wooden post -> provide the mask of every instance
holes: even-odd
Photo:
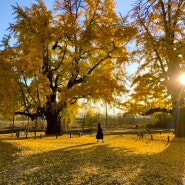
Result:
[[[170,142],[170,136],[168,134],[168,142]]]
[[[26,140],[28,137],[28,132],[26,130]]]
[[[143,139],[143,132],[141,132],[141,136]]]
[[[153,135],[151,133],[151,140],[153,140]]]

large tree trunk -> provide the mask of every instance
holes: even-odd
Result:
[[[46,135],[61,135],[62,131],[61,122],[61,117],[59,112],[51,111],[47,111],[46,114],[47,126],[46,131]]]
[[[185,108],[176,107],[174,113],[174,118],[173,116],[175,128],[175,137],[185,137]]]

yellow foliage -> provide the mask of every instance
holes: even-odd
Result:
[[[147,104],[153,101],[152,106],[153,108],[157,107],[161,107],[172,108],[172,104],[180,100],[184,99],[185,96],[183,86],[176,81],[179,77],[180,73],[184,71],[184,56],[183,51],[185,47],[184,42],[184,25],[180,17],[185,15],[184,13],[185,5],[182,1],[171,0],[169,1],[161,0],[159,1],[140,1],[140,3],[136,3],[134,8],[132,9],[131,14],[132,23],[137,27],[138,31],[135,38],[134,42],[135,46],[133,54],[134,54],[134,60],[140,64],[139,68],[135,76],[136,77],[134,83],[138,87],[134,88],[135,92],[133,92],[143,97],[139,98],[136,97],[136,101],[142,101]],[[146,100],[143,98],[146,97]]]
[[[100,1],[85,0],[84,2],[80,0],[59,1],[55,1],[54,6],[54,11],[48,11],[44,1],[40,0],[28,7],[22,8],[18,6],[12,6],[16,17],[15,23],[10,25],[10,29],[13,33],[13,37],[18,42],[11,48],[7,44],[3,51],[2,58],[6,59],[7,63],[12,64],[7,70],[13,70],[17,76],[16,80],[19,91],[20,99],[16,110],[33,118],[30,113],[48,118],[46,115],[50,110],[56,116],[62,111],[61,115],[66,119],[75,115],[69,112],[77,113],[71,109],[70,104],[74,104],[78,99],[85,98],[92,98],[96,100],[102,99],[108,103],[114,100],[115,96],[122,94],[126,91],[122,80],[125,70],[118,70],[125,64],[128,59],[127,53],[125,45],[129,42],[131,38],[135,33],[135,29],[121,25],[121,20],[117,15],[115,11],[115,4],[113,0]],[[68,109],[62,110],[66,105]],[[13,91],[13,94],[17,93]]]
[[[175,185],[184,184],[185,180],[185,164],[184,160],[185,156],[185,139],[174,139],[172,134],[169,134],[171,141],[167,142],[168,134],[153,134],[153,140],[150,139],[150,135],[145,135],[143,139],[134,135],[105,135],[105,142],[101,143],[96,143],[95,134],[90,136],[84,135],[81,137],[74,137],[70,138],[69,135],[64,135],[57,138],[53,137],[44,137],[41,139],[33,139],[33,135],[30,134],[28,139],[21,139],[13,138],[9,135],[0,135],[0,148],[2,152],[0,154],[0,184],[26,184],[64,184],[68,185],[73,184],[79,185],[84,184],[100,184],[104,185],[111,184],[126,184],[130,185],[151,184],[171,184]]]
[[[76,118],[76,116],[79,112],[79,107],[78,103],[74,104],[69,104],[66,108],[62,110],[61,114],[63,121],[68,123],[69,124],[75,123],[74,122]]]

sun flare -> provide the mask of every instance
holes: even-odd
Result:
[[[183,74],[179,77],[179,81],[183,84],[185,85],[185,74]]]

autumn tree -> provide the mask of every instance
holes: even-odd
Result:
[[[139,63],[139,67],[137,73],[134,77],[133,84],[134,91],[132,95],[130,106],[134,105],[137,107],[141,107],[137,110],[141,113],[149,114],[155,112],[167,112],[173,114],[173,118],[175,123],[175,135],[178,137],[185,137],[185,127],[183,122],[184,108],[185,86],[179,83],[178,78],[185,70],[184,61],[185,63],[185,37],[184,33],[185,25],[185,0],[139,0],[131,12],[132,24],[138,29],[138,33],[135,38],[134,47],[135,45],[134,60]]]
[[[12,119],[12,116],[16,110],[20,105],[19,101],[21,101],[21,96],[19,92],[19,87],[17,86],[18,76],[14,71],[12,67],[13,67],[10,61],[9,63],[6,62],[6,58],[11,52],[6,44],[10,37],[8,37],[1,42],[3,42],[6,49],[6,50],[3,55],[4,55],[4,58],[1,58],[0,61],[0,102],[0,110],[1,116],[2,114],[4,118],[8,118]]]
[[[13,71],[11,77],[16,83],[16,91],[9,86],[6,88],[11,89],[12,95],[19,94],[21,98],[17,101],[19,106],[16,109],[15,114],[20,114],[28,116],[33,120],[40,116],[41,117],[45,116],[47,121],[47,127],[46,134],[52,134],[61,133],[61,117],[64,113],[70,111],[65,111],[71,104],[75,104],[81,98],[106,99],[107,103],[113,101],[114,97],[125,91],[124,85],[119,81],[123,79],[123,71],[124,63],[127,59],[127,55],[125,45],[131,38],[134,33],[134,29],[125,25],[114,11],[115,5],[112,0],[101,1],[83,0],[59,0],[55,1],[53,12],[48,10],[42,0],[38,0],[36,4],[32,4],[31,7],[22,8],[18,5],[13,7],[16,20],[10,27],[11,34],[16,41],[13,46],[9,44],[8,39],[5,39],[4,46],[0,53],[0,61],[3,61],[6,65],[8,72]],[[7,99],[6,103],[12,100]],[[4,79],[3,74],[0,78]],[[4,91],[3,94],[8,93]]]

